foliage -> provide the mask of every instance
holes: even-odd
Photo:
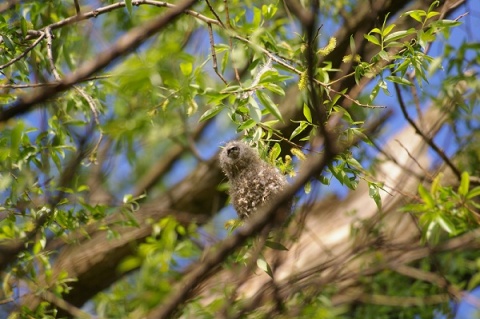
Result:
[[[403,209],[419,215],[419,221],[424,231],[423,238],[434,242],[438,242],[442,230],[452,236],[458,235],[477,228],[479,215],[476,211],[480,206],[475,200],[480,194],[480,187],[475,187],[470,190],[470,177],[468,173],[464,172],[457,190],[456,191],[449,187],[441,186],[440,182],[443,175],[438,175],[433,181],[430,191],[420,184],[418,190],[421,200],[421,204],[412,204],[408,205]]]
[[[172,316],[215,318],[220,314],[226,317],[373,318],[431,317],[435,311],[449,314],[447,293],[479,285],[479,257],[469,245],[464,251],[444,252],[442,243],[478,232],[479,214],[478,98],[480,93],[478,41],[452,42],[449,37],[462,24],[441,1],[404,1],[415,5],[411,11],[395,3],[366,17],[364,22],[355,20],[373,3],[357,1],[321,1],[320,10],[310,1],[201,1],[171,17],[167,15],[186,2],[136,1],[31,1],[0,4],[0,244],[0,315],[11,318],[55,318],[64,317],[141,318],[153,316],[186,288],[193,284],[173,306]],[[384,243],[388,214],[401,209],[384,203],[390,182],[379,179],[376,170],[382,164],[377,154],[389,151],[378,145],[383,112],[393,84],[404,115],[415,105],[420,120],[425,104],[444,111],[456,149],[434,154],[458,168],[457,183],[442,184],[442,173],[418,186],[418,194],[401,194],[404,216],[418,222],[422,238],[413,235],[412,248],[435,247],[439,250],[397,266]],[[230,220],[221,227],[214,215],[228,204],[224,180],[212,155],[234,133],[258,149],[262,157],[296,182],[306,168],[319,165],[296,190],[297,204],[289,225],[280,231]],[[317,215],[315,205],[324,199],[318,193],[336,191],[336,184],[357,195],[366,184],[366,195],[375,208],[374,216],[364,219],[359,211],[339,211],[352,217],[350,251],[349,266],[335,267],[336,257],[313,269],[303,268],[289,277],[279,271],[282,257],[297,254],[296,245],[306,232],[316,233],[316,222],[301,224]],[[259,298],[241,285],[266,274],[268,279],[257,285]],[[419,132],[428,146],[440,142],[427,131]],[[352,289],[345,282],[352,280],[358,300],[341,299]],[[359,269],[336,277],[331,274],[349,269],[353,264]],[[397,270],[401,266],[413,268],[414,275]],[[443,50],[432,52],[432,45],[441,45]],[[439,283],[436,272],[449,279]],[[208,285],[216,278],[223,286]],[[217,261],[210,257],[225,250]],[[145,31],[157,22],[155,31]],[[402,96],[408,96],[406,111]],[[329,26],[339,29],[335,35]]]

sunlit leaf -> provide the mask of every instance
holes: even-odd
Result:
[[[469,188],[470,181],[470,177],[468,173],[469,172],[463,172],[461,175],[461,179],[459,189],[458,187],[458,191],[459,195],[464,196],[466,196],[468,192]]]
[[[277,106],[271,99],[269,96],[261,91],[257,91],[256,93],[260,101],[270,113],[276,117],[279,120],[283,122],[283,119],[281,114]]]
[[[270,266],[263,257],[261,257],[257,259],[257,266],[271,277],[273,278],[273,274],[272,270]]]
[[[275,250],[284,251],[288,251],[288,248],[287,248],[283,245],[281,243],[268,240],[265,243],[266,246]]]

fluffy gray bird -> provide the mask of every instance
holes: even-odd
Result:
[[[221,168],[228,178],[230,183],[230,194],[231,200],[239,218],[244,219],[252,215],[258,208],[264,204],[274,195],[280,192],[287,184],[286,178],[273,167],[261,159],[257,151],[241,141],[233,141],[226,144],[222,150],[219,158]],[[291,210],[289,206],[287,213]]]

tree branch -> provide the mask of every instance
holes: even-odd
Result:
[[[5,108],[0,114],[0,122],[4,122],[14,117],[22,114],[30,110],[31,108],[53,96],[70,88],[78,82],[83,80],[104,68],[110,64],[119,57],[138,47],[150,37],[172,22],[196,1],[194,0],[185,0],[172,8],[163,15],[151,21],[140,27],[137,27],[121,37],[111,48],[97,55],[95,59],[88,62],[83,65],[74,72],[68,75],[54,86],[46,88],[30,95],[21,97],[9,107]],[[53,25],[47,28],[53,29]]]
[[[301,170],[292,184],[279,194],[275,201],[259,210],[238,232],[222,241],[220,245],[209,249],[204,258],[195,264],[191,269],[173,289],[171,294],[162,304],[155,308],[148,314],[147,318],[168,318],[173,315],[177,308],[188,299],[190,291],[200,284],[211,269],[224,261],[228,256],[245,243],[247,239],[260,233],[274,219],[274,215],[280,208],[285,206],[297,192],[301,188],[314,176],[321,172],[326,166],[335,156],[360,141],[357,139],[342,148],[332,149],[332,153],[325,153],[320,156],[312,155],[304,164]],[[375,129],[385,121],[383,119],[372,124],[366,131],[366,133]]]
[[[461,178],[461,173],[455,165],[451,161],[446,155],[443,150],[440,149],[435,143],[432,138],[427,136],[418,126],[409,115],[406,109],[406,105],[405,104],[398,84],[394,82],[395,89],[400,108],[404,117],[410,125],[414,128],[415,132],[421,136],[424,140],[442,159],[450,168],[456,176],[459,181]]]

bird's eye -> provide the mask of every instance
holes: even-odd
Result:
[[[229,156],[233,153],[237,153],[239,152],[239,148],[238,146],[234,146],[230,148],[227,151],[227,155]]]

